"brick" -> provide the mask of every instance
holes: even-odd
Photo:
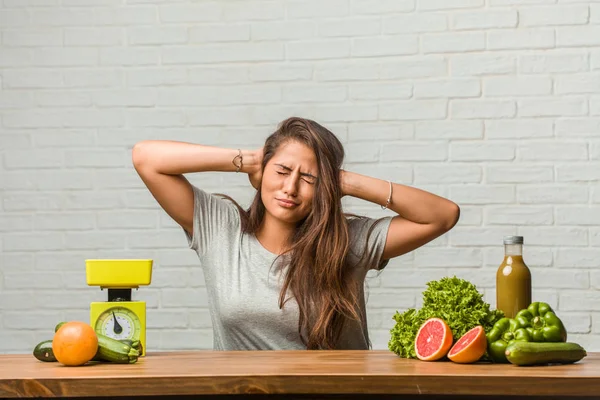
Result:
[[[407,15],[395,15],[387,17],[383,16],[383,34],[425,33],[430,32],[437,32],[446,31],[448,27],[447,17],[442,14],[411,14]]]
[[[118,27],[104,27],[82,28],[78,27],[68,28],[64,28],[64,40],[66,46],[120,46],[124,44],[124,39],[125,35],[123,30]]]
[[[188,268],[173,268],[163,269],[162,266],[152,273],[156,276],[156,279],[153,279],[153,286],[160,288],[187,287],[190,282],[190,272]],[[156,286],[154,283],[155,280]]]
[[[502,50],[535,49],[545,49],[555,47],[555,38],[554,31],[541,29],[520,29],[512,31],[502,30],[488,32],[487,39],[487,48],[491,50]]]
[[[263,20],[278,20],[282,19],[286,16],[284,5],[280,2],[270,0],[272,1],[238,1],[223,3],[223,13],[220,20],[227,21],[240,21]]]
[[[595,24],[600,24],[600,5],[596,4],[592,4],[591,6],[590,4],[590,23]]]
[[[572,53],[561,51],[550,51],[540,54],[530,54],[519,56],[519,72],[527,74],[534,74],[579,72],[588,70],[589,66],[588,55],[580,53]]]
[[[379,159],[380,145],[377,143],[350,143],[345,146],[346,156],[347,161],[351,163],[364,163],[375,162]]]
[[[86,89],[93,88],[118,86],[122,85],[123,79],[123,75],[121,71],[113,70],[84,70],[76,70],[70,71],[70,73],[65,75],[64,80],[64,86],[69,88],[76,87],[85,87]]]
[[[418,121],[415,126],[415,134],[417,139],[479,139],[483,137],[483,125],[481,121],[462,120],[447,120],[443,121]],[[452,146],[451,148],[451,158],[452,156]]]
[[[450,103],[450,114],[453,118],[462,119],[500,118],[507,118],[514,117],[516,113],[516,105],[514,101],[506,100],[481,100],[452,100]]]
[[[600,180],[600,170],[599,165],[595,165],[588,163],[589,164],[584,166],[576,165],[560,165],[556,167],[556,180],[559,182],[577,182],[596,181]]]
[[[46,67],[69,67],[94,66],[97,64],[99,51],[97,48],[89,47],[55,48],[49,47],[51,48],[40,48],[35,50],[34,54],[33,61],[37,66]]]
[[[29,252],[20,253],[14,252],[16,253],[4,253],[0,255],[0,263],[6,271],[17,270],[21,272],[32,271],[34,268],[34,255]],[[2,278],[0,278],[0,289],[2,286]],[[0,303],[2,303],[2,298],[0,295]]]
[[[59,168],[64,165],[64,156],[62,152],[54,150],[38,149],[29,149],[31,150],[17,151],[18,150],[12,151],[4,155],[4,163],[7,169],[25,169],[48,168]]]
[[[32,142],[31,135],[24,133],[17,134],[2,134],[2,149],[4,150],[23,149],[27,149],[32,147]]]
[[[463,79],[459,78],[450,80],[448,79],[442,80],[420,81],[415,82],[414,87],[414,94],[415,98],[427,98],[450,97],[460,98],[463,97],[479,97],[481,94],[481,86],[478,80],[470,79]]]
[[[291,21],[279,22],[258,22],[252,23],[251,27],[250,36],[252,40],[305,40],[316,36],[317,28],[317,24],[315,21],[299,20],[298,21],[290,20]]]
[[[547,98],[531,98],[521,99],[517,101],[518,115],[526,117],[555,116],[577,116],[587,114],[587,102],[585,98],[577,97],[570,97],[554,98],[551,97]]]
[[[481,207],[469,206],[465,206],[461,205],[460,216],[459,222],[460,226],[477,226],[481,225],[483,220],[482,211]]]
[[[42,271],[47,272],[54,271],[68,273],[77,271],[81,272],[82,263],[87,257],[85,252],[69,252],[62,250],[54,252],[36,252],[35,259],[35,263],[31,263],[32,267],[37,271]],[[63,274],[63,281],[67,275]]]
[[[430,78],[447,76],[448,64],[445,58],[438,56],[424,56],[417,59],[407,59],[403,61],[382,62],[380,68],[380,79],[389,80],[408,78],[419,78],[417,77]]]
[[[58,28],[45,28],[25,29],[21,27],[17,30],[7,30],[3,31],[2,39],[2,43],[7,46],[22,47],[55,46],[63,46],[63,38],[62,31]],[[6,8],[3,12],[7,12]],[[4,27],[7,26],[3,24]]]
[[[515,72],[517,63],[516,56],[504,55],[476,54],[462,54],[450,56],[450,70],[452,76],[467,76],[509,74]]]
[[[212,326],[210,314],[209,310],[205,310],[197,309],[199,310],[194,310],[188,313],[189,314],[190,328],[211,328]]]
[[[510,139],[533,138],[548,138],[553,136],[553,121],[549,119],[532,119],[520,118],[517,120],[507,120],[485,121],[485,133],[487,138],[494,139]]]
[[[485,49],[485,33],[481,32],[470,32],[466,33],[425,34],[421,35],[421,49],[424,54],[433,53],[446,53],[465,52],[476,51]]]
[[[286,58],[290,60],[333,59],[338,58],[344,58],[350,56],[350,41],[346,39],[325,39],[321,40],[307,41],[290,42],[286,44]]]
[[[286,81],[303,81],[310,80],[313,74],[313,70],[312,66],[294,65],[268,65],[263,65],[252,66],[248,70],[248,74],[251,81],[262,82],[275,81],[273,82]],[[224,78],[228,75],[227,74],[223,74]]]
[[[4,196],[3,206],[5,211],[30,211],[53,210],[58,210],[62,208],[62,200],[60,196],[55,194],[43,194],[39,193],[33,194],[20,194],[12,192],[15,194],[8,194]]]
[[[159,48],[131,48],[133,47],[123,48],[116,47],[114,48],[100,48],[100,66],[128,66],[157,66],[160,64],[161,54]],[[170,58],[163,56],[163,64],[171,64]],[[173,52],[177,51],[178,47],[173,47]]]
[[[592,188],[591,198],[591,202],[594,203],[600,203],[600,186],[596,186]]]
[[[498,6],[519,5],[517,6],[526,5],[535,5],[552,4],[556,3],[556,0],[490,0],[490,6]]]
[[[186,83],[188,80],[188,71],[182,68],[172,67],[162,68],[164,67],[138,68],[132,68],[127,69],[125,72],[125,79],[128,87],[132,87],[179,85]],[[190,70],[190,75],[193,75],[194,69]]]
[[[561,225],[600,225],[600,207],[575,206],[556,207],[557,222]]]
[[[68,91],[43,91],[35,94],[35,103],[42,107],[88,107],[92,105],[91,93]]]
[[[351,0],[350,7],[352,13],[361,15],[364,14],[382,14],[413,11],[415,8],[415,0]]]
[[[84,230],[91,230],[95,228],[95,223],[96,219],[95,215],[91,213],[73,212],[63,212],[59,213],[36,213],[34,221],[35,230],[42,231],[49,230],[54,231],[63,230],[67,231]]]
[[[23,289],[27,290],[36,289],[55,289],[63,287],[62,277],[60,273],[47,272],[43,272],[35,271],[37,272],[25,273],[5,273],[4,280],[5,288],[9,290],[14,289]]]
[[[382,24],[380,19],[370,17],[364,18],[359,18],[329,19],[325,21],[319,21],[318,30],[319,36],[327,37],[354,36],[366,36],[377,35],[381,33],[381,29]]]
[[[167,249],[170,248],[179,248],[186,245],[185,238],[181,229],[166,230],[159,232],[150,231],[138,233],[128,236],[127,241],[128,247],[132,249],[154,249],[159,247]]]
[[[0,96],[0,110],[7,109],[22,109],[32,107],[33,103],[33,94],[28,92],[17,91],[3,90],[2,96]]]
[[[578,74],[574,76],[555,77],[555,92],[558,94],[576,94],[589,93],[594,94],[600,92],[600,73],[595,74]]]
[[[299,102],[343,102],[347,97],[347,89],[345,85],[328,85],[301,84],[299,85],[289,85],[282,88],[283,94],[282,98],[286,102],[290,102],[294,103]]]
[[[600,230],[599,230],[595,228],[590,228],[589,232],[590,234],[590,245],[595,246],[599,246],[600,244]]]
[[[129,5],[125,7],[117,7],[95,8],[93,13],[94,17],[94,23],[98,25],[118,25],[124,27],[129,27],[133,25],[141,25],[154,24],[158,22],[158,14],[155,6],[131,6]]]
[[[588,148],[586,143],[580,143],[576,142],[572,143],[566,142],[561,142],[560,144],[553,142],[526,142],[520,144],[518,150],[520,160],[534,161],[577,160],[588,160]]]
[[[63,234],[58,232],[54,232],[50,233],[43,233],[11,234],[10,236],[6,236],[3,241],[3,248],[4,252],[21,251],[58,250],[63,248],[64,244]]]
[[[558,249],[555,263],[557,267],[572,268],[598,268],[600,264],[598,256],[600,255],[600,250],[587,248],[585,249],[577,248],[579,249],[569,249],[564,247]]]
[[[227,125],[234,126],[239,125],[244,126],[254,123],[254,117],[252,114],[250,109],[246,107],[232,107],[228,108],[216,107],[210,107],[192,110],[194,111],[187,114],[188,122],[190,126],[220,126],[224,125],[226,120]]]
[[[118,90],[96,91],[93,95],[94,99],[93,100],[96,105],[100,107],[150,107],[156,105],[157,100],[157,96],[155,91],[151,89],[129,89],[125,90]]]
[[[556,136],[561,137],[561,136],[570,138],[579,137],[586,137],[595,138],[600,130],[600,118],[591,118],[588,117],[584,118],[561,118],[556,120],[555,125]]]
[[[208,3],[205,3],[189,5],[172,4],[166,5],[158,5],[158,12],[160,22],[173,23],[181,23],[190,22],[195,23],[217,21],[221,18],[222,12],[222,5],[216,2],[212,2]]]
[[[517,196],[519,203],[528,204],[546,204],[550,203],[559,204],[568,204],[587,203],[589,189],[587,187],[577,186],[568,187],[563,185],[555,185],[551,186],[525,186],[517,188]]]
[[[519,9],[519,21],[521,25],[525,27],[540,26],[565,25],[587,24],[589,17],[589,11],[588,6],[581,5],[565,6],[558,6],[554,5],[547,7],[524,7]]]
[[[471,205],[502,204],[514,202],[515,198],[515,191],[512,186],[504,185],[495,185],[479,184],[472,186],[468,185],[462,186],[450,186],[450,198],[454,201],[461,205]]]
[[[50,327],[55,326],[57,322],[63,320],[63,311],[49,311],[45,310],[44,312],[6,312],[3,319],[4,327],[10,329],[18,329],[18,331],[35,329],[46,330]]]
[[[2,47],[0,50],[0,67],[28,67],[33,65],[33,49],[25,48],[12,48]]]
[[[64,86],[63,77],[61,71],[49,70],[45,70],[41,69],[37,70],[18,69],[16,70],[8,70],[3,72],[3,86],[8,89],[24,89],[29,88],[33,89],[48,88],[59,88]]]
[[[0,216],[0,232],[28,231],[32,230],[33,226],[33,217],[30,215],[22,215],[18,214],[14,215],[8,214]]]
[[[378,140],[389,140],[412,139],[414,135],[414,127],[410,124],[368,123],[351,123],[348,128],[348,137],[349,141],[354,142]]]
[[[591,98],[590,101],[590,111],[591,115],[600,115],[600,98]]]
[[[31,21],[30,14],[28,10],[20,9],[7,9],[3,7],[3,11],[0,15],[0,24],[3,28],[18,27],[22,27],[30,25]]]
[[[448,183],[476,183],[481,182],[482,176],[482,171],[480,166],[470,165],[450,165],[443,164],[439,165],[435,165],[415,166],[415,177],[414,182],[417,184],[427,183],[428,184],[433,183],[437,184]]]
[[[552,225],[554,220],[552,207],[510,206],[504,206],[500,207],[489,207],[485,209],[485,220],[486,224],[495,225]]]
[[[586,26],[580,27],[574,26],[576,27],[558,27],[556,30],[556,47],[569,47],[592,46],[596,46],[600,44],[600,26]]]
[[[560,294],[560,311],[575,311],[579,312],[588,311],[600,311],[600,293],[596,292],[589,292],[579,291],[577,292],[565,291]]]
[[[162,290],[162,297],[161,306],[164,308],[179,308],[183,306],[186,307],[197,307],[208,308],[208,300],[206,291],[199,289],[188,289],[190,288],[183,289],[181,288],[171,289],[166,288]]]
[[[600,160],[600,143],[598,142],[593,142],[591,143],[590,144],[590,159],[593,160]]]
[[[243,83],[247,83],[249,80],[249,74],[251,73],[247,68],[238,66],[221,66],[219,67],[207,66],[189,68],[189,75],[188,79],[190,83],[197,85],[204,84],[209,85]],[[193,92],[199,95],[198,91],[190,88],[175,87],[177,88],[159,88],[159,93],[169,93],[169,89],[175,93],[185,93],[189,95]],[[205,98],[212,95],[210,93],[206,93],[203,98]],[[213,87],[212,89],[216,90],[218,89]]]
[[[255,43],[226,43],[191,46],[172,46],[163,48],[161,55],[161,60],[164,65],[236,62],[269,61],[282,60],[284,55],[284,49],[283,44],[271,42],[257,42]],[[288,45],[292,46],[291,53],[308,48],[306,42],[296,42]],[[328,44],[330,50],[334,46],[329,43],[325,44],[321,43],[314,52],[317,53],[322,52],[326,49]]]
[[[298,0],[293,0],[286,3],[286,15],[288,19],[305,18],[339,17],[348,15],[350,7],[349,4],[349,0],[332,0],[324,3],[317,0],[308,0],[304,1]]]
[[[600,288],[600,272],[592,271],[590,272],[591,276],[591,286],[596,289]],[[600,318],[600,315],[598,315],[598,318]],[[600,319],[598,321],[600,324]]]
[[[12,8],[18,8],[16,7],[24,8],[32,6],[51,6],[59,4],[59,0],[4,0],[4,6]]]
[[[474,8],[484,7],[484,0],[420,0],[418,3],[418,9],[425,11],[451,10],[455,9]]]
[[[591,316],[589,314],[579,313],[569,313],[565,312],[560,314],[560,318],[567,329],[568,334],[587,334],[591,332],[592,324]]]
[[[36,305],[35,298],[29,290],[10,290],[6,286],[0,293],[0,310],[19,311],[24,311],[34,309],[35,305]]]
[[[381,150],[381,161],[385,162],[396,161],[444,161],[447,157],[447,145],[440,143],[433,143],[405,142],[403,143],[386,145]]]
[[[415,299],[417,296],[417,290],[404,290],[400,293],[396,290],[381,288],[372,288],[369,292],[369,300],[368,300],[370,307],[377,309],[385,307],[389,307],[390,304],[394,304],[397,307],[414,307],[416,303]]]
[[[495,11],[487,10],[484,12],[459,12],[452,15],[452,22],[451,26],[455,30],[494,29],[501,28],[515,28],[518,23],[518,15],[516,10],[507,10]]]
[[[213,331],[210,329],[198,329],[194,330],[188,329],[183,330],[162,330],[160,336],[160,348],[167,351],[172,350],[192,350],[203,349],[212,350],[213,346]]]
[[[188,313],[184,311],[164,310],[150,309],[147,314],[148,322],[147,328],[155,328],[157,329],[170,328],[174,329],[179,328],[186,328],[188,325]]]
[[[127,115],[127,125],[134,127],[166,127],[181,126],[185,125],[185,121],[186,119],[184,114],[178,111],[173,111],[137,110],[135,111],[129,111]],[[159,97],[159,103],[161,101]]]
[[[106,231],[94,231],[90,232],[66,233],[64,249],[72,250],[113,250],[124,249],[126,245],[126,235],[123,233],[117,233],[113,231],[109,233]]]
[[[529,183],[552,182],[554,174],[553,168],[550,166],[546,167],[542,166],[522,165],[517,167],[507,166],[490,166],[486,167],[486,181],[492,183]]]
[[[97,223],[99,229],[153,229],[157,227],[157,211],[135,211],[129,210],[126,212],[117,211],[101,212],[97,214]]]
[[[401,83],[397,84],[391,83],[352,83],[348,85],[349,87],[349,98],[353,100],[375,100],[382,99],[407,99],[411,97],[413,89],[411,85],[406,83]]]
[[[176,44],[185,43],[188,39],[188,33],[187,29],[180,27],[163,27],[159,28],[155,27],[131,27],[127,29],[127,40],[129,45],[147,45],[170,44]],[[199,41],[197,37],[197,31],[201,27],[194,27],[190,29],[190,36],[191,42]],[[232,25],[231,30],[235,32],[237,31],[237,27]],[[213,32],[221,34],[224,32]]]
[[[407,55],[419,53],[419,40],[417,36],[408,35],[398,36],[392,36],[355,38],[352,42],[352,46],[351,55],[355,57],[391,56],[396,55]]]
[[[477,247],[478,246],[496,246],[502,243],[502,237],[509,235],[514,235],[515,231],[513,227],[507,227],[500,226],[492,228],[460,227],[453,228],[448,234],[452,247],[457,246]]]
[[[482,263],[483,257],[482,253],[480,249],[452,248],[430,248],[426,250],[422,249],[415,251],[415,266],[418,268],[446,268],[450,267],[473,268],[479,267]],[[428,270],[418,271],[422,273],[427,277],[429,272]],[[440,279],[439,277],[435,278],[431,277],[426,280],[436,279]],[[409,285],[402,285],[405,287],[412,287]]]
[[[352,115],[352,119],[355,121],[373,121],[377,120],[377,107],[373,105],[366,106],[362,105],[329,105],[325,106],[319,107],[315,110],[315,118],[324,122],[345,122],[348,115]]]
[[[547,227],[519,227],[518,234],[527,237],[527,243],[531,246],[587,246],[587,230],[585,229],[572,227],[555,227],[557,226]]]
[[[513,96],[517,97],[537,95],[551,95],[553,84],[551,79],[546,77],[524,77],[520,78],[508,77],[495,77],[493,78],[485,78],[483,81],[483,95],[487,97],[497,97],[495,96],[506,97]]]
[[[446,101],[434,100],[418,100],[414,101],[406,101],[379,105],[379,118],[382,120],[409,120],[432,119],[442,119],[446,118]]]

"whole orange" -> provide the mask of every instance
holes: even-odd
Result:
[[[86,323],[78,321],[71,321],[62,325],[54,335],[52,343],[52,349],[57,361],[67,366],[79,366],[84,364],[91,360],[97,352],[98,348],[98,338],[92,327]]]

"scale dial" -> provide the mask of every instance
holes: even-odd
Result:
[[[95,325],[95,331],[98,333],[111,338],[119,340],[127,339],[134,340],[139,340],[140,337],[141,327],[140,321],[137,315],[131,310],[127,308],[118,306],[105,310],[98,318]]]

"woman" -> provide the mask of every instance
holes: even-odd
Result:
[[[133,148],[133,163],[141,178],[160,205],[184,230],[190,248],[196,251],[204,270],[214,334],[214,348],[222,350],[280,349],[366,349],[370,347],[365,310],[364,280],[369,269],[381,270],[391,258],[412,251],[451,229],[459,219],[459,207],[451,201],[418,189],[342,170],[344,148],[332,132],[312,120],[294,117],[283,121],[275,132],[268,137],[263,148],[257,151],[219,148],[172,141],[142,141]],[[246,173],[257,192],[249,210],[244,210],[228,196],[210,194],[190,184],[182,174],[203,171],[232,171]],[[398,216],[379,219],[346,216],[342,210],[342,196],[354,196],[393,210]]]

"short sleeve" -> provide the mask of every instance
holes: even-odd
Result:
[[[350,259],[356,266],[365,270],[375,269],[376,270],[381,270],[386,267],[389,261],[382,259],[389,227],[392,219],[391,217],[387,217],[376,219],[365,217],[353,217],[348,220],[350,236]]]
[[[192,235],[184,229],[189,248],[195,250],[199,255],[203,254],[221,240],[230,240],[230,233],[239,231],[240,227],[240,218],[238,209],[232,202],[217,195],[208,193],[201,189],[192,185],[194,196],[193,227],[193,231]]]

